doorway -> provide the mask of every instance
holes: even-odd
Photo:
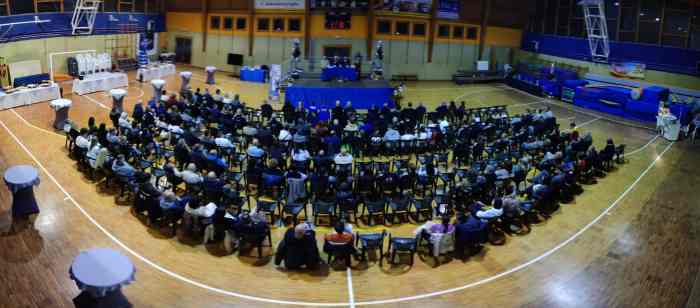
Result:
[[[176,40],[175,55],[176,53],[176,62],[179,63],[191,64],[192,50],[192,38],[185,38],[177,37]]]
[[[323,56],[331,58],[336,56],[342,58],[346,57],[350,58],[351,56],[351,45],[325,45],[323,48]]]

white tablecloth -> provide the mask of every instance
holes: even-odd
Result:
[[[103,91],[108,91],[112,89],[124,87],[128,87],[128,78],[126,74],[122,73],[101,73],[97,74],[91,75],[82,80],[75,79],[73,82],[73,93],[76,93],[80,95]]]
[[[49,87],[38,87],[38,88],[22,90],[11,94],[4,95],[0,94],[0,110],[2,110],[41,102],[54,100],[60,98],[60,92],[58,84],[54,84]]]
[[[140,68],[137,72],[137,79],[141,80],[140,76],[143,76],[143,81],[148,81],[156,79],[162,79],[167,76],[174,75],[176,71],[175,65],[171,64],[163,64],[157,66],[146,68]]]

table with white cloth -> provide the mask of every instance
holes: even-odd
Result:
[[[29,165],[17,165],[6,170],[4,176],[4,180],[9,189],[12,193],[12,217],[27,217],[34,214],[38,214],[40,211],[34,195],[33,186],[39,185],[40,181],[37,169]]]
[[[664,138],[670,141],[677,141],[680,133],[681,126],[680,122],[677,117],[671,114],[659,114],[657,117],[657,126],[659,126],[661,130],[663,138]]]
[[[123,89],[113,89],[109,91],[109,92],[112,98],[113,103],[112,107],[115,108],[120,111],[120,112],[124,110],[123,107],[123,102],[124,98],[127,94],[127,91]]]
[[[156,65],[137,69],[137,79],[141,81],[148,81],[156,79],[162,79],[168,76],[176,74],[176,69],[174,64],[159,64],[161,65]]]
[[[153,90],[153,99],[154,103],[159,101],[159,97],[161,97],[162,90],[166,83],[165,81],[160,79],[155,79],[157,80],[152,80],[151,83]]]
[[[181,84],[180,91],[184,93],[185,92],[188,90],[190,81],[192,76],[192,73],[189,71],[184,71],[180,73],[181,79]]]
[[[132,307],[121,291],[122,287],[132,283],[135,279],[135,268],[132,262],[125,256],[119,252],[108,248],[95,248],[80,253],[74,260],[70,268],[69,273],[71,278],[82,292],[74,301],[77,307]]]
[[[65,99],[57,99],[50,102],[50,106],[55,112],[55,119],[53,125],[55,129],[61,130],[64,128],[66,120],[68,119],[69,110],[72,104],[71,100]]]
[[[41,102],[54,100],[60,98],[60,87],[55,83],[49,86],[41,86],[34,88],[27,88],[8,94],[0,92],[0,110],[23,106]]]
[[[207,66],[205,69],[207,76],[206,84],[213,85],[215,84],[215,74],[217,70],[217,68],[213,66]]]
[[[73,82],[73,93],[76,93],[80,95],[85,95],[85,94],[111,90],[111,89],[128,87],[128,76],[123,73],[116,73],[105,72],[86,76],[83,80],[75,79]]]

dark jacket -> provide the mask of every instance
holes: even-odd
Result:
[[[286,268],[289,269],[297,269],[305,265],[307,269],[313,269],[317,267],[320,262],[320,257],[315,237],[315,231],[308,231],[300,240],[294,237],[295,232],[294,228],[289,228],[284,235],[284,239],[280,242],[276,252],[275,260],[275,264],[278,265],[283,261]]]

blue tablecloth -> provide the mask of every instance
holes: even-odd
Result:
[[[261,69],[242,69],[240,72],[240,79],[243,81],[248,81],[252,82],[265,83],[265,71]]]
[[[79,289],[88,293],[96,298],[105,296],[109,292],[119,290],[121,287],[129,284],[135,280],[135,267],[127,257],[120,253],[114,250],[106,248],[97,248],[81,252],[74,260],[69,271],[70,276],[76,283]]]
[[[4,180],[10,190],[13,194],[12,211],[13,217],[23,217],[39,213],[39,209],[34,196],[33,186],[38,185],[40,181],[37,170],[33,167],[28,165],[18,165],[7,169],[4,175]]]
[[[344,104],[350,100],[356,109],[368,109],[373,105],[380,107],[385,103],[389,103],[390,107],[394,104],[392,100],[394,90],[390,87],[383,88],[383,87],[370,88],[352,87],[333,88],[323,87],[306,87],[294,85],[286,89],[285,96],[286,100],[291,102],[296,107],[301,100],[307,108],[313,105],[320,109],[331,109],[335,106],[335,102],[339,100]]]
[[[33,75],[15,78],[13,84],[14,87],[27,86],[25,85],[34,84],[39,84],[43,81],[46,80],[50,80],[50,75],[48,74],[36,74],[38,75]]]
[[[321,79],[324,81],[329,81],[335,79],[340,79],[353,81],[358,80],[358,76],[357,72],[355,68],[343,67],[338,67],[328,68],[329,67],[322,69]]]

